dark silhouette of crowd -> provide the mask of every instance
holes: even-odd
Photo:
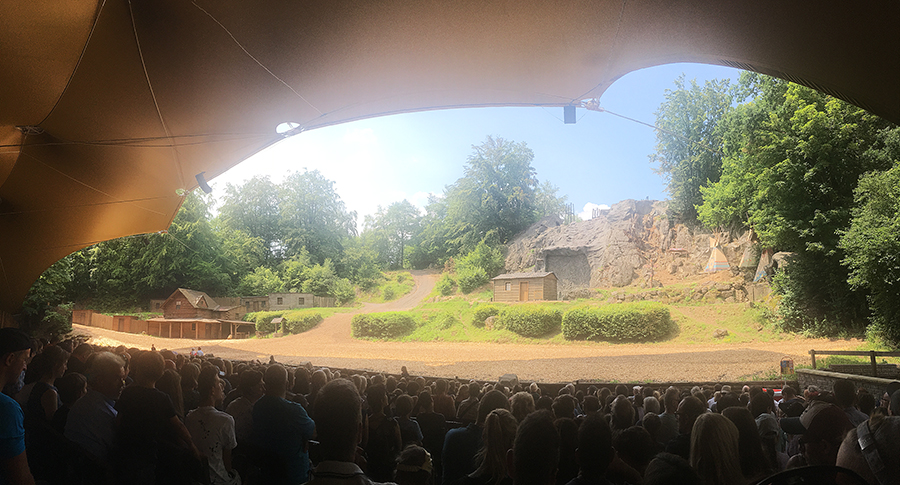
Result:
[[[272,484],[365,485],[388,482],[404,485],[525,485],[836,483],[900,484],[900,382],[874,395],[848,380],[837,380],[832,389],[768,389],[722,385],[686,388],[643,386],[539,385],[508,380],[492,383],[455,379],[428,379],[403,372],[396,376],[307,366],[287,367],[270,358],[266,363],[229,361],[207,354],[98,347],[71,341],[53,343],[36,341],[13,329],[0,329],[0,417],[0,483],[99,484]],[[796,474],[807,481],[777,481]]]

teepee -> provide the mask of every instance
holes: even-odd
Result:
[[[753,281],[756,282],[764,278],[767,274],[766,269],[772,265],[772,261],[773,249],[765,249],[762,253],[760,257],[759,263]]]
[[[711,250],[711,254],[705,269],[706,272],[713,272],[730,269],[730,266],[725,255],[718,246],[718,238],[709,238]]]

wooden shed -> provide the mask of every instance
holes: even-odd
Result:
[[[492,279],[494,291],[494,301],[499,302],[533,301],[542,300],[557,300],[557,278],[553,272],[533,272],[529,273],[513,273],[498,276]]]

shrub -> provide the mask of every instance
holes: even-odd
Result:
[[[323,319],[322,315],[317,312],[306,312],[302,313],[294,313],[287,316],[284,325],[286,331],[295,334],[301,333],[311,329],[320,323]]]
[[[406,274],[404,273],[400,273],[396,275],[396,281],[399,283],[401,283],[405,281],[406,279]]]
[[[488,282],[489,278],[487,272],[481,267],[468,266],[470,267],[460,267],[457,272],[459,288],[465,294],[469,293]]]
[[[257,312],[249,313],[244,316],[245,321],[255,322],[256,326],[256,330],[261,333],[270,333],[275,331],[275,325],[271,323],[272,319],[278,317],[283,316],[284,311],[261,311]]]
[[[435,286],[439,293],[443,296],[447,296],[451,295],[454,291],[454,287],[456,286],[456,282],[448,273],[444,273],[438,281]]]
[[[583,306],[572,309],[565,314],[562,320],[562,329],[564,337],[569,340],[598,340],[638,342],[659,340],[670,334],[675,328],[675,324],[672,320],[667,306],[654,302],[638,302],[635,303],[616,304],[600,307]]]
[[[460,323],[459,319],[450,313],[441,313],[435,317],[435,321],[439,329],[448,329],[455,325]]]
[[[546,335],[554,331],[560,327],[562,316],[561,311],[554,309],[550,309],[538,306],[524,306],[518,305],[508,307],[499,312],[498,319],[498,325],[525,337],[538,337]]]
[[[395,291],[393,287],[391,286],[386,286],[383,290],[383,298],[385,302],[392,300],[395,296]]]
[[[484,305],[476,308],[474,312],[472,321],[472,325],[478,327],[484,327],[486,319],[492,316],[495,316],[499,314],[500,310],[498,307],[489,305]]]
[[[354,316],[351,322],[352,333],[354,337],[394,338],[411,333],[416,327],[416,323],[412,315],[407,312],[387,312],[383,313],[359,314]]]

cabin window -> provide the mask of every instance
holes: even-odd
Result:
[[[181,307],[181,301],[176,301],[176,309],[180,309]]]
[[[191,326],[191,331],[196,331],[196,323],[192,323]]]
[[[155,308],[158,309],[160,309],[161,305],[159,302],[156,302],[155,304]]]
[[[505,285],[505,290],[507,291],[511,291],[511,282],[506,282]]]
[[[299,305],[304,305],[305,303],[305,298],[303,297],[299,297],[298,302]]]
[[[277,297],[277,301],[275,302],[279,305],[282,305],[283,303],[283,298],[281,297]]]

